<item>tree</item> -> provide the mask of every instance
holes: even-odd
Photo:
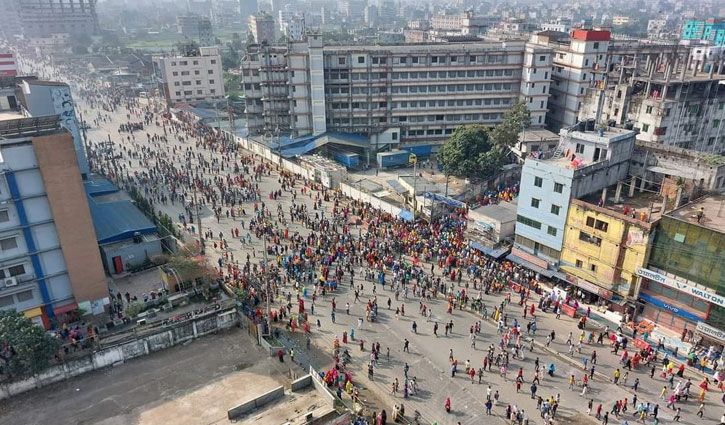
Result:
[[[489,135],[489,131],[484,125],[473,125],[471,126],[464,126],[457,128],[438,153],[438,157],[443,165],[443,169],[446,174],[453,175],[460,177],[469,178],[484,171],[488,173],[488,170],[482,170],[480,165],[484,164],[488,169],[497,161],[491,161],[500,155],[499,149],[495,149]]]
[[[14,310],[1,310],[0,315],[0,375],[4,378],[17,378],[34,375],[42,371],[50,365],[51,360],[58,351],[61,342],[50,335],[42,328],[28,319],[21,313]]]
[[[525,103],[517,100],[508,111],[504,112],[503,121],[494,127],[490,134],[494,144],[502,148],[514,146],[518,141],[519,135],[522,131],[530,126],[531,120],[530,113]]]

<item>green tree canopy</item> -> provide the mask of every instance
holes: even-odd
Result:
[[[465,178],[482,177],[490,175],[499,167],[502,160],[501,150],[493,144],[489,134],[489,130],[483,125],[474,125],[458,127],[439,152],[438,157],[443,165],[443,170],[447,174]]]
[[[28,319],[21,313],[14,310],[1,310],[0,315],[0,376],[5,379],[12,378],[18,378],[37,374],[49,366],[52,359],[59,349],[60,341],[50,335],[42,328]]]
[[[494,144],[500,147],[510,147],[515,145],[518,141],[519,133],[530,126],[531,120],[530,113],[527,108],[525,103],[517,100],[508,111],[504,112],[503,121],[494,127],[490,134]]]

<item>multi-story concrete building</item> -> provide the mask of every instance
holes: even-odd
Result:
[[[204,17],[198,22],[198,35],[199,45],[203,47],[207,47],[216,45],[216,40],[213,31],[212,21],[208,18]]]
[[[18,67],[16,58],[14,53],[8,51],[6,52],[0,52],[0,76],[13,76],[17,75],[18,71]]]
[[[242,62],[243,81],[247,99],[247,124],[250,135],[259,135],[279,128],[282,133],[290,132],[295,137],[332,131],[373,135],[389,129],[400,129],[396,142],[442,143],[460,125],[479,123],[494,125],[500,122],[505,111],[518,99],[525,101],[531,113],[532,126],[544,126],[551,75],[551,49],[521,40],[384,46],[323,46],[320,35],[308,35],[307,41],[291,43],[287,46],[251,46]]]
[[[281,10],[279,13],[279,20],[281,33],[287,40],[296,41],[303,40],[305,33],[305,20],[304,16],[296,13]]]
[[[249,15],[249,30],[254,38],[255,42],[260,44],[265,43],[273,43],[276,41],[275,32],[275,24],[274,19],[271,15],[264,13]]]
[[[225,95],[221,59],[218,47],[199,47],[197,55],[158,57],[154,57],[155,69],[160,87],[160,91],[167,104],[168,108],[180,102],[211,101],[223,99]]]
[[[177,32],[181,34],[190,39],[194,39],[198,36],[199,24],[201,17],[195,14],[186,14],[184,15],[180,15],[176,17]]]
[[[625,45],[616,46],[609,52],[616,63],[605,76],[601,84],[586,88],[579,114],[579,119],[597,118],[639,128],[638,140],[674,146],[687,149],[713,153],[725,152],[725,85],[725,56],[721,47],[666,45],[645,47],[635,44],[628,50]]]
[[[16,0],[16,8],[24,33],[26,37],[48,37],[54,34],[67,34],[90,35],[100,33],[96,11],[96,0]]]
[[[713,45],[720,46],[725,46],[725,19],[720,19],[711,18],[705,19],[687,20],[683,27],[682,36],[682,40],[699,40],[706,41]]]
[[[562,130],[559,144],[555,151],[534,155],[526,159],[522,171],[515,241],[510,258],[552,277],[560,263],[566,223],[570,201],[597,192],[628,177],[629,161],[634,145],[635,132],[618,128],[594,129],[593,125],[589,129],[582,123],[573,128]]]
[[[701,334],[708,339],[723,345],[722,336],[725,326],[725,299],[722,295],[725,284],[725,263],[723,257],[725,242],[725,195],[707,195],[665,214],[660,221],[651,250],[648,266],[637,270],[641,280],[641,289],[639,297],[642,302],[638,311],[641,317],[649,320],[660,326],[680,332],[684,329]]]
[[[69,131],[61,126],[61,118],[57,115],[24,118],[21,114],[4,112],[0,124],[0,308],[21,310],[28,318],[47,328],[51,327],[51,319],[55,318],[62,323],[65,314],[82,307],[87,313],[100,314],[109,302],[109,293],[78,164],[73,137]]]
[[[635,191],[635,186],[626,186],[620,181],[615,187],[605,188],[602,193],[597,192],[583,199],[571,199],[565,227],[559,270],[566,275],[566,280],[580,291],[589,302],[597,302],[618,311],[622,311],[625,304],[636,298],[638,269],[647,265],[649,254],[649,241],[665,205],[659,196],[650,192]]]
[[[555,52],[553,59],[551,93],[549,101],[549,111],[546,118],[548,126],[555,131],[567,126],[577,123],[578,114],[585,97],[587,88],[601,84],[607,67],[607,53],[611,36],[609,31],[575,29],[569,39],[566,34],[555,32],[543,32],[533,36],[532,41],[537,44],[554,48]]]

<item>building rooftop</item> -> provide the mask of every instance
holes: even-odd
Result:
[[[0,121],[3,121],[16,119],[23,118],[23,114],[19,111],[13,110],[2,110],[4,111],[0,111]]]
[[[651,227],[661,218],[666,207],[665,198],[658,194],[650,191],[645,191],[641,192],[637,188],[632,197],[628,197],[629,187],[627,184],[623,184],[619,200],[615,200],[616,192],[616,185],[608,187],[605,202],[600,205],[603,191],[596,192],[580,199],[573,199],[572,203],[600,212],[607,214],[634,224]],[[645,213],[644,220],[642,215],[643,211]]]
[[[599,145],[605,149],[610,149],[611,144],[633,138],[635,133],[631,130],[609,126],[604,129],[601,134],[596,130],[586,130],[586,124],[583,122],[580,123],[567,129],[562,129],[559,145],[555,151],[543,152],[532,154],[528,159],[544,161],[562,168],[577,170],[605,160],[606,156],[593,160],[574,153],[576,142],[581,141],[588,142],[592,144]]]
[[[714,194],[706,195],[691,202],[665,215],[710,229],[721,233],[725,233],[725,193]],[[697,218],[701,213],[701,219]]]

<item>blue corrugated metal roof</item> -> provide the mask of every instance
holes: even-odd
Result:
[[[118,200],[106,202],[99,202],[95,197],[119,191],[118,187],[106,179],[98,176],[94,176],[84,184],[87,195],[88,203],[97,238],[99,244],[117,242],[133,238],[135,233],[143,235],[153,234],[157,232],[156,226],[129,200]]]
[[[97,238],[99,244],[103,244],[120,241],[132,238],[136,232],[142,235],[155,234],[157,230],[155,225],[130,201],[119,201],[103,203],[95,203],[89,195],[89,206]]]
[[[101,177],[93,176],[84,183],[84,187],[87,194],[91,196],[98,196],[117,192],[119,189],[113,184],[108,180]]]

